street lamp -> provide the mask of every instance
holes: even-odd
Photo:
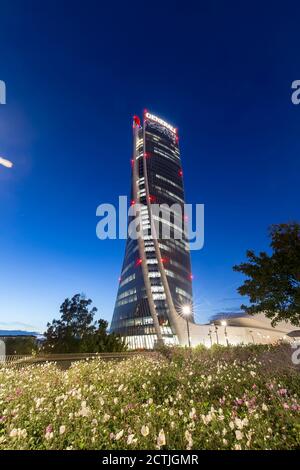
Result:
[[[227,322],[226,320],[222,320],[221,323],[222,326],[224,326],[224,334],[226,339],[226,343],[228,347],[229,345],[229,344],[227,332]]]
[[[251,336],[253,343],[254,345],[255,343],[254,336],[253,335],[253,331],[251,330],[249,330],[249,332]]]
[[[208,334],[208,335],[210,339],[210,342],[212,348],[212,332],[210,328]]]
[[[216,336],[217,344],[219,344],[218,329],[217,325],[214,323],[213,322],[214,329],[215,327],[215,332]]]
[[[187,328],[188,344],[189,348],[191,347],[190,334],[189,328],[188,317],[189,317],[191,313],[191,309],[190,305],[184,305],[182,308],[182,312],[184,316],[186,319]]]

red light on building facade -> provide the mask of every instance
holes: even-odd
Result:
[[[183,176],[183,172],[181,168],[178,172],[178,174],[181,178]]]
[[[156,197],[152,195],[149,195],[149,199],[148,197],[150,203],[155,202],[156,201]]]
[[[135,205],[135,200],[131,200],[131,201],[130,205],[133,206],[131,205]]]
[[[140,127],[140,118],[138,116],[134,115],[133,118],[134,125]]]
[[[140,258],[139,257],[136,261],[135,265],[136,267],[142,264],[142,259]]]

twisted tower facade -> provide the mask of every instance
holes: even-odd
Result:
[[[117,333],[126,338],[129,348],[141,348],[152,349],[156,343],[177,344],[186,344],[186,336],[185,321],[181,318],[182,306],[188,304],[192,306],[192,280],[190,255],[184,211],[184,197],[183,174],[179,149],[179,142],[177,129],[157,116],[145,110],[142,123],[136,115],[133,119],[133,146],[131,196],[131,205],[137,207],[142,237],[127,238],[125,254],[111,327],[111,331]],[[192,314],[188,321],[194,322]]]

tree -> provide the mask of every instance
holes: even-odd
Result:
[[[289,321],[296,326],[300,325],[300,223],[284,224],[272,225],[269,232],[271,239],[270,245],[272,252],[270,256],[265,252],[261,252],[258,256],[252,251],[247,251],[248,262],[234,266],[233,269],[246,275],[248,279],[245,280],[243,285],[238,288],[238,292],[242,295],[248,295],[251,304],[250,306],[242,305],[241,308],[247,313],[252,315],[263,312],[271,321],[273,327],[280,321]]]
[[[13,337],[7,337],[5,341],[6,351],[6,355],[31,355],[37,352],[38,348],[37,343],[35,338],[31,336],[26,337],[22,336],[19,337],[15,336]]]
[[[97,322],[94,321],[94,316],[97,311],[97,307],[89,308],[93,300],[87,299],[84,295],[76,294],[71,299],[67,298],[60,307],[61,318],[58,320],[54,319],[51,324],[47,323],[47,330],[45,333],[46,340],[43,348],[48,352],[62,353],[91,352],[119,351],[125,349],[124,341],[116,335],[110,335],[107,331],[108,322],[101,319]]]
[[[127,349],[125,345],[124,340],[114,333],[107,334],[108,321],[101,319],[97,323],[97,327],[94,334],[89,338],[89,342],[88,349],[92,352],[121,352]]]

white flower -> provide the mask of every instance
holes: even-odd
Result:
[[[150,427],[143,425],[141,429],[141,433],[145,438],[149,433],[149,428]]]
[[[137,441],[136,437],[134,440],[134,434],[130,434],[128,437],[127,442],[128,445],[133,444],[135,444]]]
[[[166,440],[164,431],[165,430],[161,429],[157,438],[157,445],[160,447],[165,445],[166,444]]]
[[[124,430],[122,430],[118,432],[115,436],[115,440],[119,440],[123,435],[124,434]]]
[[[22,429],[18,428],[17,429],[13,428],[9,435],[9,436],[15,438],[17,437],[18,439],[21,438],[25,438],[27,437],[27,433],[26,429]]]
[[[83,405],[81,409],[78,413],[78,415],[84,417],[88,417],[91,413],[91,411],[89,407],[84,406]],[[85,404],[87,402],[81,402]]]
[[[236,438],[237,440],[241,440],[243,438],[243,434],[240,430],[236,430],[235,432]]]
[[[104,423],[108,421],[110,419],[110,415],[106,414],[104,414],[103,421]]]
[[[235,424],[238,429],[243,429],[243,427],[248,425],[249,423],[247,418],[245,418],[242,420],[238,418],[235,418]]]
[[[201,417],[205,425],[209,424],[210,423],[212,419],[212,415],[209,413],[206,415],[201,415]]]
[[[113,399],[114,404],[117,404],[118,402],[118,398],[114,398],[114,401]]]
[[[59,434],[61,435],[65,433],[66,429],[67,428],[63,425],[61,425],[59,429]]]
[[[267,405],[264,403],[262,405],[262,409],[263,411],[267,411],[268,409]]]
[[[36,408],[38,409],[45,399],[46,398],[41,397],[43,398],[38,398],[34,401],[36,401]]]
[[[9,435],[10,437],[14,437],[13,438],[18,436],[18,429],[14,429],[16,428],[12,429],[12,430]]]
[[[192,435],[187,429],[185,432],[185,438],[188,442],[188,446],[190,449],[193,445],[193,442]]]

